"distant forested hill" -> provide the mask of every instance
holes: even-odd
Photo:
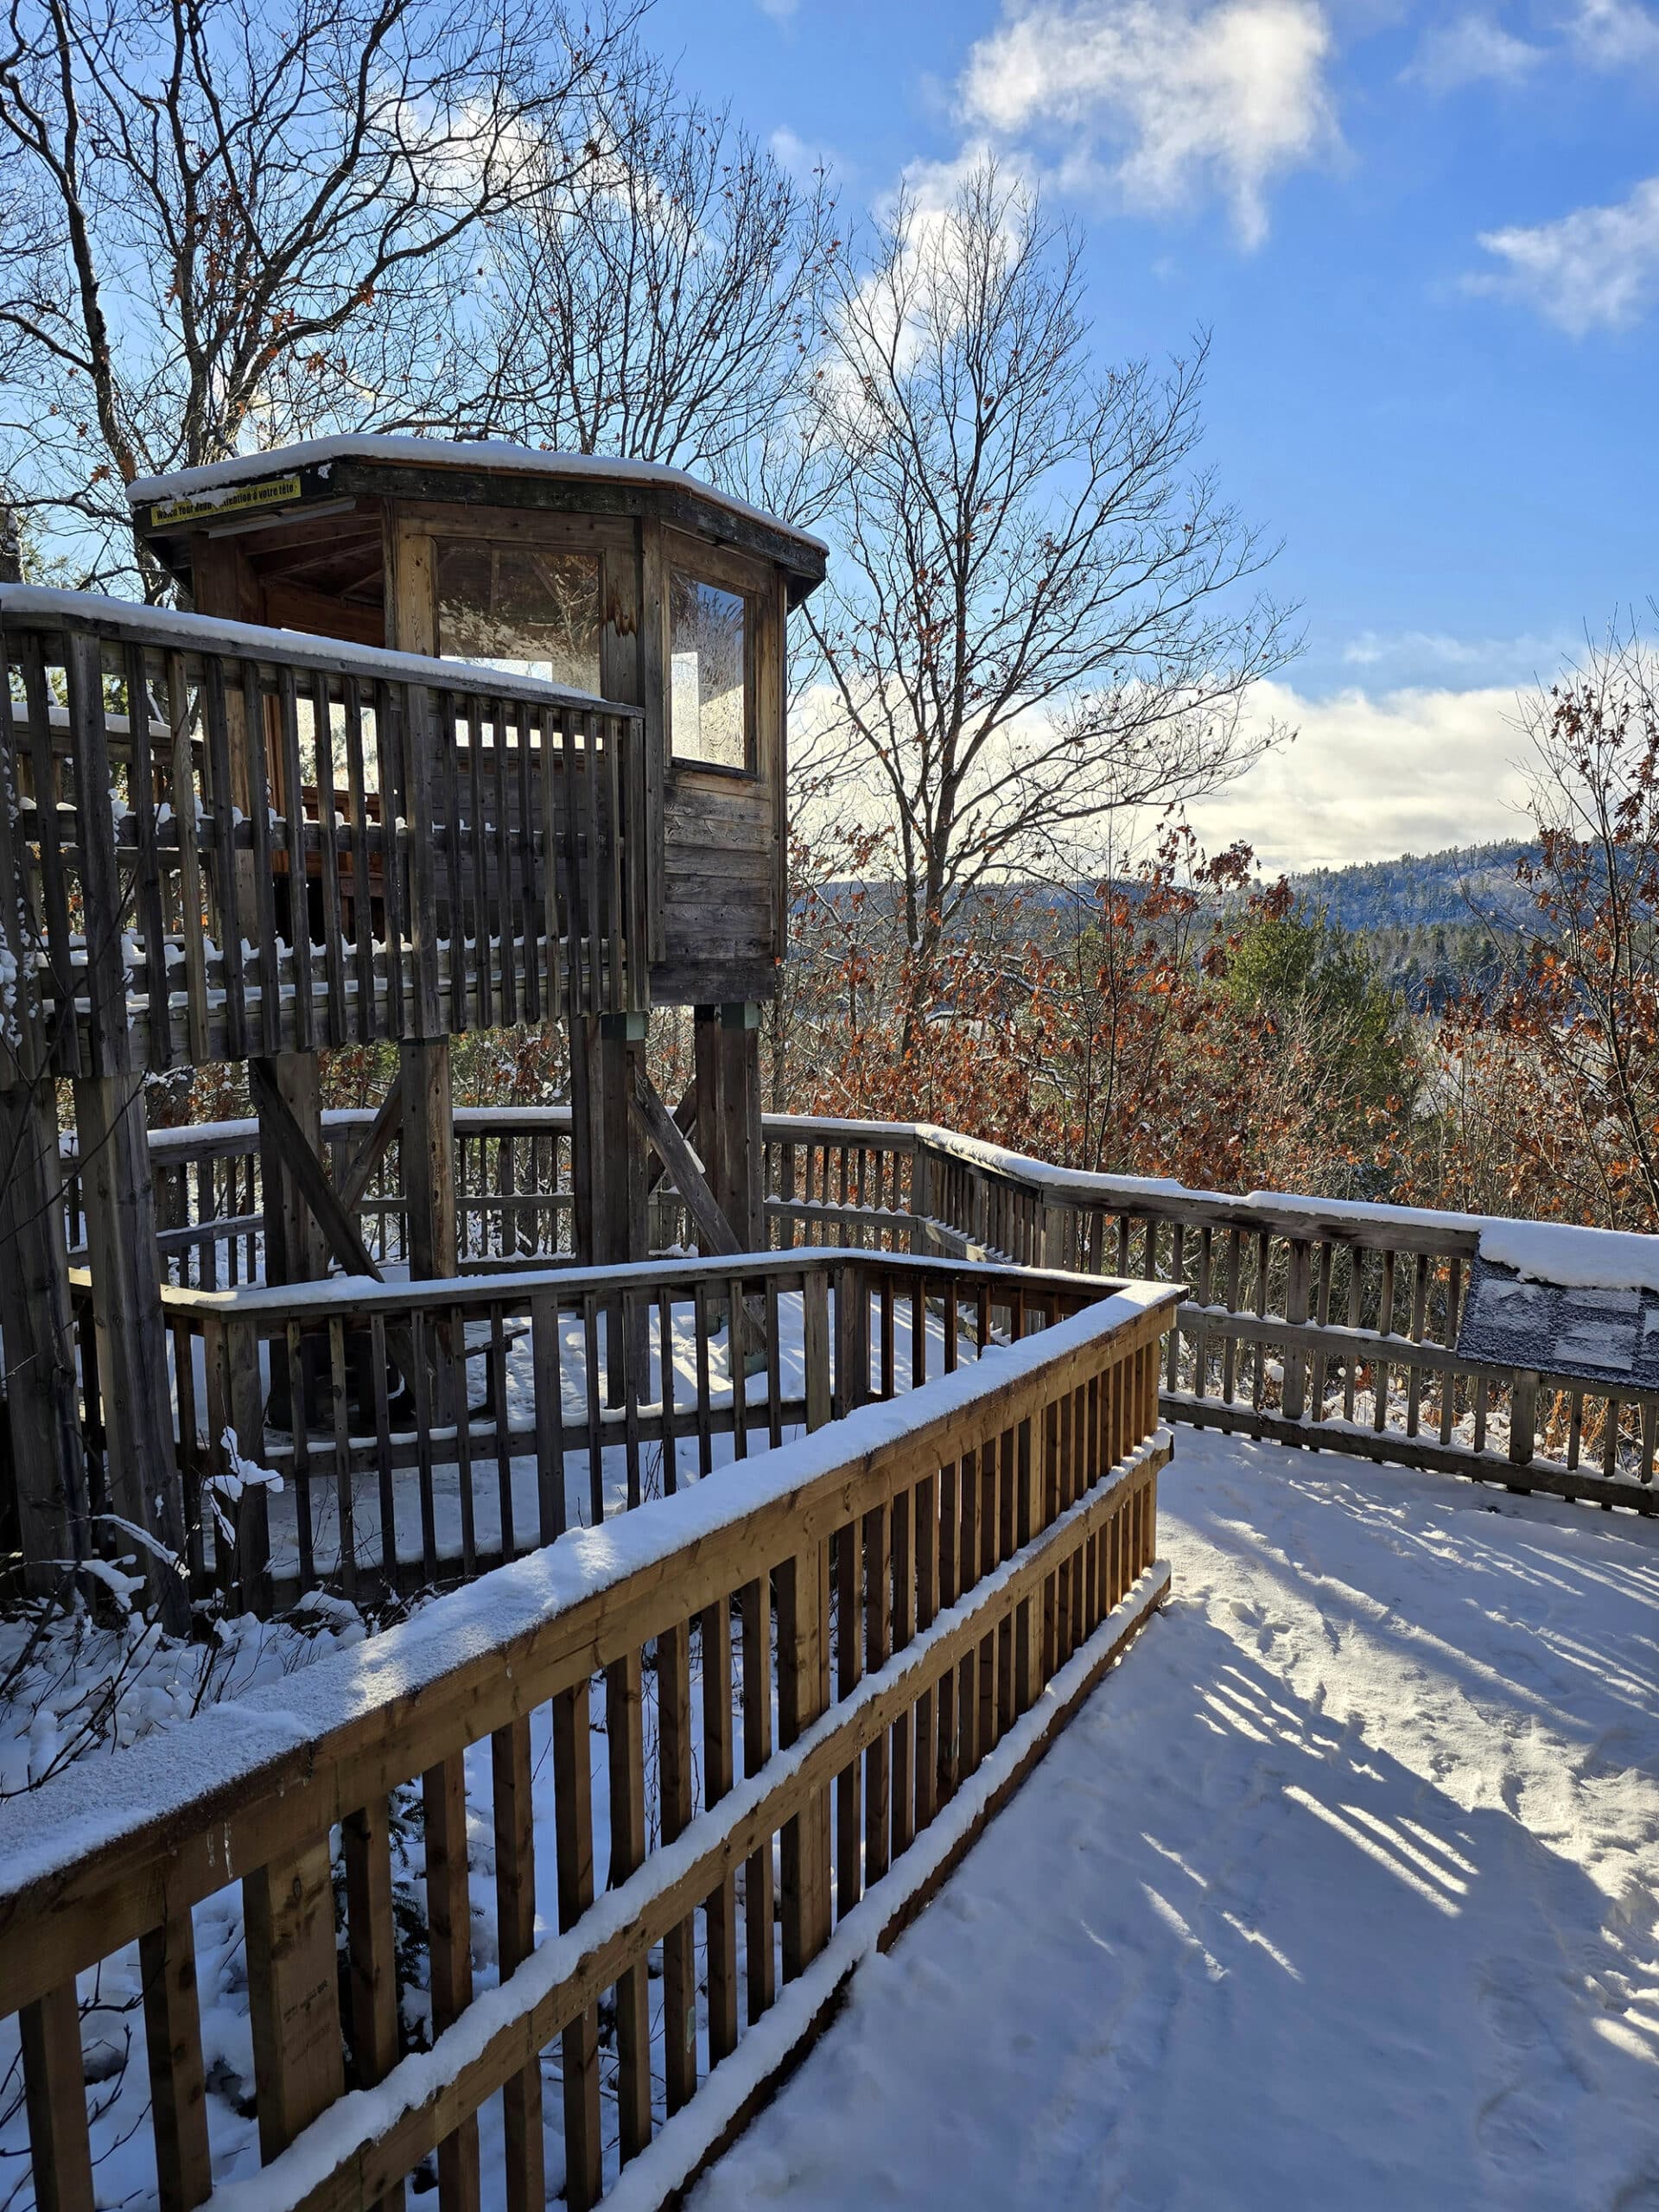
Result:
[[[1290,880],[1307,903],[1325,909],[1329,920],[1348,930],[1364,931],[1469,924],[1476,914],[1513,919],[1527,906],[1527,893],[1516,881],[1516,861],[1530,849],[1519,841],[1451,849],[1427,855],[1406,855],[1394,860],[1306,872]]]
[[[1306,905],[1323,911],[1327,921],[1366,938],[1388,982],[1419,1007],[1439,1007],[1466,988],[1489,985],[1501,968],[1505,929],[1527,909],[1527,893],[1516,880],[1516,861],[1529,849],[1519,842],[1471,846],[1334,869],[1310,871],[1290,880]]]

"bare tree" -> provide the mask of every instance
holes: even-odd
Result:
[[[593,10],[519,0],[475,11],[406,0],[10,0],[0,54],[0,134],[7,187],[0,209],[0,460],[20,505],[79,533],[79,574],[88,582],[131,564],[122,487],[136,478],[335,428],[409,427],[444,412],[474,280],[472,257],[482,232],[528,196],[575,179],[607,152],[590,137],[594,105],[634,60],[630,35],[639,0],[601,0]]]
[[[1535,1071],[1529,1086],[1510,1077],[1511,1118],[1522,1122],[1548,1211],[1566,1211],[1587,1183],[1599,1217],[1649,1231],[1659,1227],[1659,653],[1633,625],[1618,625],[1552,688],[1524,702],[1535,842],[1516,865],[1531,904],[1510,932],[1514,957],[1509,985],[1494,996],[1491,1025],[1513,1057],[1524,1051]]]
[[[839,265],[827,358],[815,382],[820,442],[848,457],[834,515],[839,564],[807,612],[832,702],[809,747],[815,771],[838,774],[890,820],[897,849],[903,918],[919,991],[957,913],[980,887],[1120,808],[1190,801],[1238,772],[1271,739],[1239,713],[1246,688],[1294,652],[1287,614],[1256,587],[1274,551],[1218,497],[1211,473],[1196,464],[1206,342],[1159,376],[1143,361],[1098,370],[1081,306],[1080,240],[1045,217],[1034,196],[988,164],[969,174],[942,208],[905,197],[879,228],[870,266]]]
[[[557,147],[537,154],[538,188],[492,228],[487,258],[480,270],[490,340],[475,390],[456,399],[456,423],[466,431],[671,463],[701,471],[734,488],[752,480],[760,451],[790,405],[819,340],[823,290],[838,251],[834,197],[822,171],[798,181],[723,111],[682,98],[664,67],[656,63],[614,80],[594,102],[591,140],[606,150],[569,186]]]

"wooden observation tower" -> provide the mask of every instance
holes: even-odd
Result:
[[[175,1452],[143,1091],[146,1075],[219,1060],[245,1060],[259,1123],[264,1280],[276,1285],[373,1269],[353,1219],[355,1200],[394,1134],[400,1139],[408,1271],[420,1280],[457,1273],[451,1037],[529,1020],[567,1026],[571,1101],[571,1261],[615,1267],[644,1259],[650,1183],[669,1175],[706,1251],[763,1249],[757,1026],[785,950],[785,620],[825,571],[821,543],[670,468],[498,446],[370,437],[301,445],[131,486],[134,528],[194,609],[187,616],[13,586],[0,590],[0,627],[11,700],[3,836],[5,1219],[15,1258],[0,1285],[25,1556],[60,1547],[78,1481],[70,1260],[59,1186],[59,1082],[70,1082],[102,1402],[123,1412],[106,1444],[115,1508],[181,1553],[176,1513],[156,1508]],[[399,1080],[341,1181],[321,1137],[317,1052],[353,1042],[396,1045]],[[695,1084],[671,1109],[652,1088],[643,1050],[653,1005],[696,1008]]]

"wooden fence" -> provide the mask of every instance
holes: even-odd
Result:
[[[540,2207],[560,2180],[547,2161],[543,2097],[556,2082],[566,2203],[590,2206],[634,2159],[652,2202],[683,2183],[785,2051],[813,2029],[851,1965],[923,1896],[1164,1592],[1167,1573],[1154,1567],[1159,1346],[1176,1294],[1100,1286],[1091,1304],[962,1370],[948,1321],[946,1372],[893,1403],[849,1407],[846,1421],[631,1517],[629,1541],[578,1530],[354,1650],[192,1723],[187,1766],[176,1735],[149,1738],[114,1762],[74,1768],[10,1809],[0,1880],[0,2006],[19,2012],[37,2204],[90,2212],[95,2192],[75,1977],[137,1945],[159,2202],[171,2209],[245,2196],[214,2170],[196,1984],[193,1907],[241,1884],[263,2209],[401,2206],[405,2178],[434,2160],[440,2212],[480,2205],[480,2113],[488,2106],[507,2207]],[[416,1783],[424,1813],[425,1908],[419,1943],[435,2046],[402,2056],[388,1800]],[[466,1756],[487,1742],[494,1878],[479,1882],[467,1867]],[[494,1934],[501,1985],[474,1999],[474,1916]],[[537,1834],[550,1828],[556,1893],[538,1901],[559,1932],[536,1942]],[[595,1835],[609,1833],[608,1891],[596,1897]],[[835,1379],[807,1408],[812,1427],[831,1413]],[[779,2026],[745,2052],[749,2032],[781,2005]],[[869,1387],[896,1391],[900,1378],[885,1360]],[[539,1780],[532,1770],[533,1730],[550,1752]]]
[[[1460,1357],[1455,1343],[1481,1224],[1467,1216],[1269,1194],[1230,1197],[1152,1181],[1061,1172],[925,1126],[911,1133],[910,1171],[918,1248],[1182,1283],[1189,1288],[1167,1346],[1162,1403],[1167,1418],[1647,1512],[1658,1510],[1659,1392]]]
[[[648,917],[644,876],[645,762],[639,712],[505,674],[21,587],[0,587],[0,657],[10,706],[0,738],[0,944],[16,965],[8,1007],[22,1071],[87,1077],[386,1039],[417,1039],[563,1013],[632,1010],[647,1005]]]
[[[876,1395],[887,1396],[1087,1304],[1116,1286],[1027,1270],[836,1250],[661,1262],[621,1270],[561,1268],[382,1285],[352,1278],[303,1287],[163,1291],[192,1583],[264,1613],[323,1585],[349,1598],[471,1577],[582,1522],[591,1525],[710,1471],[716,1456],[744,1459]],[[77,1300],[95,1510],[106,1410],[99,1401],[95,1337],[83,1296]],[[278,1478],[279,1489],[245,1482],[244,1465]]]
[[[784,1249],[838,1246],[965,1256],[1183,1283],[1189,1290],[1167,1351],[1163,1403],[1166,1417],[1643,1510],[1659,1509],[1659,1394],[1459,1357],[1455,1343],[1480,1226],[1466,1217],[1384,1206],[1198,1192],[1144,1180],[1061,1172],[940,1130],[906,1124],[770,1115],[762,1118],[767,1217],[773,1241]],[[484,1109],[456,1116],[465,1166],[457,1205],[464,1268],[554,1262],[569,1247],[568,1109]],[[209,1201],[226,1217],[175,1233],[202,1282],[235,1280],[257,1252],[256,1130],[251,1122],[212,1133],[175,1131],[151,1140],[157,1165],[198,1153],[219,1163]],[[363,1208],[364,1235],[399,1249],[401,1201],[395,1154]],[[691,1237],[671,1186],[653,1194],[653,1243]]]

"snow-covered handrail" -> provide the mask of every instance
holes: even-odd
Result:
[[[640,710],[502,671],[73,594],[0,585],[0,651],[10,707],[0,725],[0,1084],[47,1076],[105,1076],[351,1044],[429,1039],[474,1026],[643,1010],[649,1001],[648,795]]]
[[[625,2154],[643,2154],[657,2129],[652,2075],[665,2079],[671,2119],[651,2151],[655,2198],[689,2177],[740,2094],[776,2069],[854,1962],[962,1850],[1161,1599],[1168,1574],[1156,1565],[1155,1483],[1169,1445],[1157,1421],[1157,1349],[1175,1294],[1133,1285],[1009,1345],[600,1529],[576,1530],[388,1631],[96,1765],[76,1765],[10,1808],[0,1868],[0,2005],[20,2010],[37,2196],[43,2202],[91,2202],[90,2149],[74,1977],[130,1942],[141,1943],[156,2153],[162,2200],[262,2212],[378,2202],[435,2149],[455,2190],[476,2201],[479,2107],[505,2094],[508,2202],[543,2202],[541,2050],[562,2043],[566,2202],[591,2206],[610,2181],[600,2124],[601,1996],[615,2030],[613,2075]],[[234,1880],[242,1882],[261,2171],[232,2183],[212,2171],[190,1909]],[[388,1854],[387,1793],[421,1783],[434,2047],[398,2058],[399,1962]],[[473,1998],[465,1761],[490,1744],[499,1986]],[[338,1828],[343,1860],[356,2088],[346,2094],[330,1840]],[[557,1856],[558,1910],[544,1895],[537,1942],[537,1857]],[[589,1706],[604,1675],[606,1758],[592,1758]],[[610,1836],[610,1887],[594,1897],[594,1834]],[[657,1952],[664,2034],[654,2034],[648,1965]],[[705,2013],[694,1937],[703,1914]]]
[[[1506,1364],[1457,1350],[1476,1266],[1630,1305],[1659,1288],[1659,1238],[1459,1212],[1264,1192],[1214,1192],[1170,1180],[1067,1171],[934,1125],[770,1114],[762,1117],[767,1216],[774,1241],[783,1246],[849,1243],[1183,1282],[1190,1292],[1166,1376],[1165,1413],[1172,1418],[1226,1425],[1376,1459],[1427,1466],[1647,1510],[1659,1507],[1659,1395],[1613,1360],[1602,1376]],[[458,1141],[478,1154],[458,1225],[469,1265],[488,1265],[488,1252],[523,1254],[523,1266],[556,1257],[570,1201],[552,1147],[564,1141],[566,1108],[474,1109],[457,1116]],[[156,1138],[158,1173],[192,1148],[246,1155],[251,1189],[255,1128],[248,1123]],[[671,1186],[652,1197],[662,1243],[678,1234]],[[394,1185],[365,1209],[384,1221],[401,1205]],[[182,1250],[214,1233],[204,1227],[163,1233]],[[495,1153],[511,1144],[519,1151],[509,1177],[495,1172]],[[218,1232],[228,1241],[247,1228],[233,1216]]]

